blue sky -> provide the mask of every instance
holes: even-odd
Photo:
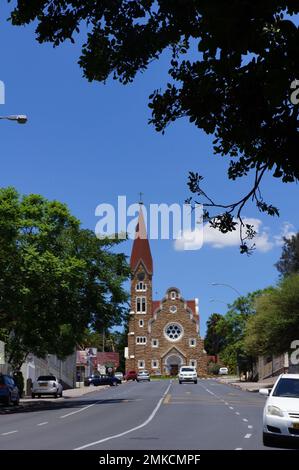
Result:
[[[147,122],[150,115],[147,105],[149,95],[154,89],[164,85],[167,79],[165,56],[132,84],[126,87],[110,80],[106,85],[84,81],[77,62],[81,45],[66,44],[55,50],[49,45],[39,45],[34,38],[33,27],[17,28],[6,22],[8,8],[1,5],[0,14],[1,19],[0,38],[2,46],[0,79],[6,84],[6,102],[0,111],[2,115],[22,113],[29,115],[29,122],[24,126],[4,121],[0,122],[1,186],[15,186],[20,193],[40,193],[50,199],[58,199],[68,204],[72,211],[82,222],[83,226],[93,229],[96,225],[95,208],[100,203],[116,204],[118,195],[127,195],[128,204],[138,201],[138,192],[144,192],[144,203],[182,203],[189,194],[186,182],[189,169],[205,175],[205,189],[218,200],[228,202],[236,199],[249,188],[250,181],[227,182],[225,175],[226,160],[212,155],[211,139],[184,120],[178,122],[168,129],[165,135],[158,134]],[[275,219],[259,214],[254,207],[248,207],[244,213],[245,217],[256,219],[260,229],[259,249],[250,257],[240,255],[236,242],[232,239],[216,241],[209,231],[203,249],[192,251],[175,251],[173,241],[160,240],[150,241],[154,263],[154,290],[156,299],[162,297],[169,286],[179,286],[185,299],[199,298],[202,334],[207,317],[213,312],[225,313],[226,303],[234,301],[235,293],[231,288],[210,285],[214,282],[229,284],[243,294],[269,285],[277,281],[278,274],[274,266],[280,255],[279,237],[284,229],[287,233],[298,230],[298,186],[279,183],[268,176],[264,182],[263,189],[264,198],[280,208],[281,216]],[[124,252],[130,253],[132,242],[128,240],[121,247]],[[210,302],[211,297],[218,302]]]

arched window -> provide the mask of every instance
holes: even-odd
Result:
[[[142,281],[141,281],[137,283],[136,286],[136,291],[139,292],[144,292],[148,289],[147,288],[146,284]]]

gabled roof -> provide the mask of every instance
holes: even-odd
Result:
[[[153,273],[153,264],[149,242],[147,236],[143,214],[142,207],[141,203],[139,213],[138,222],[136,226],[135,238],[133,244],[130,262],[130,266],[133,273],[137,268],[141,260],[149,275]]]

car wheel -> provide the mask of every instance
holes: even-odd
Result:
[[[60,396],[62,399],[63,395],[63,391],[61,391]]]
[[[12,402],[10,393],[5,400],[5,405],[7,406],[11,406],[13,402]]]
[[[179,380],[179,384],[182,384],[182,381]]]
[[[19,404],[19,396],[17,399],[13,401],[13,405],[16,406],[20,405]]]
[[[38,394],[38,398],[41,398],[41,394]]]
[[[35,393],[32,393],[31,396],[34,400],[36,396]]]
[[[195,383],[193,384],[197,384],[197,380],[193,382]]]
[[[56,398],[57,400],[58,395],[56,392],[54,395],[55,400]]]
[[[267,447],[273,447],[277,443],[277,439],[273,436],[266,433],[263,433],[263,445]]]

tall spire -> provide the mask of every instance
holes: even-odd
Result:
[[[130,266],[133,272],[135,271],[138,266],[139,262],[142,261],[146,270],[147,270],[148,274],[153,274],[153,264],[149,242],[147,236],[142,207],[142,203],[140,203],[140,207],[139,211],[138,222],[136,226],[135,238],[133,244],[130,262]]]

